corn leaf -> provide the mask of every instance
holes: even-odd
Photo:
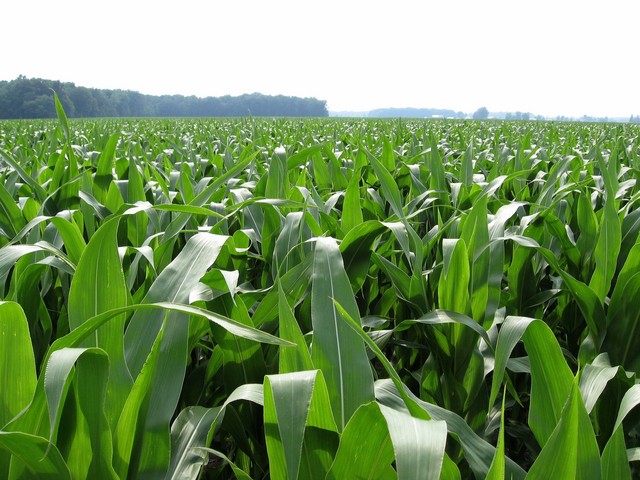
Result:
[[[332,406],[338,428],[342,430],[350,417],[360,405],[373,400],[373,378],[363,343],[358,336],[348,325],[334,304],[334,300],[342,306],[352,318],[359,318],[359,313],[336,241],[329,238],[319,238],[316,242],[312,280],[311,312],[314,332],[312,358],[314,365],[323,371],[327,383]]]
[[[23,310],[18,303],[10,302],[0,302],[0,372],[2,399],[0,411],[0,426],[4,426],[26,407],[31,401],[36,389],[37,380],[35,360],[29,332],[29,326]]]
[[[314,369],[310,353],[299,325],[294,316],[283,289],[279,282],[278,287],[279,300],[278,304],[279,314],[279,335],[281,339],[290,341],[295,344],[295,347],[285,347],[280,349],[279,358],[279,372],[283,374]]]
[[[206,408],[198,406],[194,406],[183,409],[171,425],[171,461],[165,479],[197,478],[199,472],[207,456],[203,447],[209,444],[212,433],[212,426],[222,411],[221,407],[211,408]]]
[[[593,428],[581,398],[577,382],[575,381],[557,424],[547,442],[528,473],[527,479],[569,478],[584,479],[601,479],[601,473],[599,452]]]
[[[72,479],[71,475],[58,449],[50,444],[47,439],[21,432],[10,432],[0,431],[0,448],[13,454],[19,461],[21,465],[14,465],[14,469],[6,476],[7,480],[17,480],[18,478],[52,480]]]
[[[114,218],[101,226],[92,237],[81,258],[71,283],[69,295],[69,324],[71,329],[76,329],[87,320],[109,310],[126,306],[128,302],[129,294],[126,286],[117,248],[118,218]],[[123,339],[126,316],[123,314],[113,318],[106,324],[95,330],[95,335],[81,344],[85,346],[94,346],[102,349],[109,355],[110,375],[107,396],[108,415],[111,425],[115,427],[117,420],[133,382],[125,361]]]
[[[398,475],[391,465],[395,455],[388,428],[377,403],[372,402],[358,408],[347,424],[341,436],[339,446],[333,463],[326,479],[339,479],[347,477],[357,479],[373,479],[396,480]]]
[[[413,417],[406,413],[381,405],[379,407],[387,424],[394,448],[397,468],[399,478],[414,479],[439,479],[443,463],[447,433],[447,427],[445,422],[432,420],[429,421]]]
[[[302,452],[304,434],[312,398],[317,371],[304,371],[292,373],[266,376],[264,386],[265,403],[264,407],[265,431],[270,460],[270,473],[273,478],[284,478],[297,479],[298,475]]]

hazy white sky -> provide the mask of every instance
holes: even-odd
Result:
[[[491,111],[526,111],[546,115],[639,116],[640,110],[640,2],[636,0],[579,1],[555,0],[355,1],[351,0],[291,1],[111,0],[107,2],[84,0],[3,0],[0,6],[0,79],[9,80],[21,75],[68,81],[87,87],[132,89],[143,93],[212,96],[255,92],[314,97],[326,100],[330,110],[366,110],[382,107],[437,107],[471,112],[483,105]]]

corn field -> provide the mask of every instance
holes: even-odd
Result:
[[[636,373],[640,368],[640,126],[533,122],[316,119],[68,120],[56,97],[58,121],[10,121],[0,125],[0,478],[71,479],[469,479],[629,479],[640,473],[634,461],[640,460],[640,391]]]

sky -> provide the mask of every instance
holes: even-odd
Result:
[[[579,1],[567,0],[521,0],[385,1],[323,0],[274,1],[130,0],[3,0],[0,6],[0,80],[13,80],[19,75],[72,82],[80,86],[133,90],[148,94],[179,94],[205,97],[259,92],[325,99],[330,111],[363,111],[387,107],[448,108],[469,113],[484,105],[490,111],[526,111],[542,115],[627,117],[640,114],[640,3],[636,0]]]

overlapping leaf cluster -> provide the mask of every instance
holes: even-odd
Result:
[[[636,372],[640,363],[637,301],[640,297],[639,129],[620,125],[489,122],[253,119],[68,122],[60,106],[58,122],[0,123],[0,290],[0,478],[373,478],[632,478],[631,461],[639,458]]]

